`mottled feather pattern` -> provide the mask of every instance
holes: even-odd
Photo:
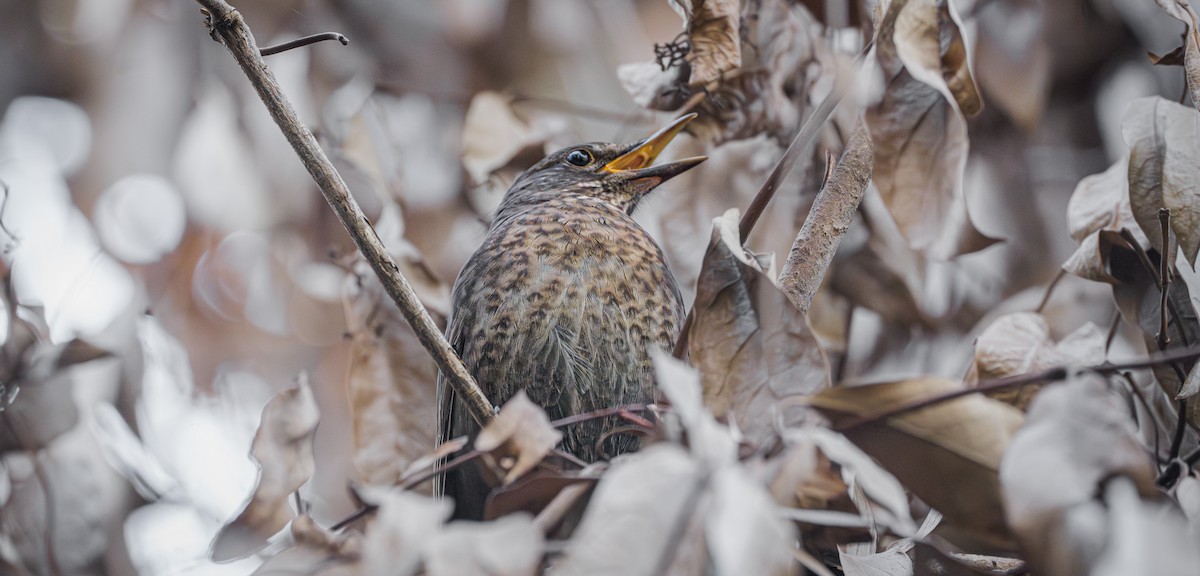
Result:
[[[500,214],[483,246],[470,261],[454,291],[455,310],[450,331],[453,344],[492,402],[502,404],[521,388],[554,419],[617,405],[650,401],[653,396],[652,369],[647,351],[652,347],[670,349],[682,321],[682,300],[657,244],[635,221],[611,202],[582,194],[564,193],[555,198],[509,214]],[[599,457],[595,444],[604,430],[621,424],[613,418],[577,425],[565,431],[564,449],[590,461]],[[636,448],[636,439],[623,435],[612,442],[610,455]],[[454,436],[474,432],[474,423],[456,417]],[[481,306],[459,305],[465,299],[485,304]],[[526,382],[511,378],[514,374],[526,374]]]

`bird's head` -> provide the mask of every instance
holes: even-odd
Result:
[[[564,148],[548,156],[521,174],[508,191],[500,207],[500,212],[551,200],[564,194],[579,194],[595,197],[611,203],[624,213],[631,214],[644,195],[667,180],[686,171],[704,161],[707,157],[695,157],[659,165],[652,165],[657,156],[682,129],[685,124],[697,116],[693,113],[682,116],[644,140],[633,144],[590,143]]]

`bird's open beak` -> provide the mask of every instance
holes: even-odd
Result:
[[[654,160],[687,123],[696,118],[697,114],[691,113],[678,118],[627,152],[606,164],[601,170],[620,175],[629,180],[654,179],[649,181],[653,187],[671,178],[688,170],[706,160],[704,156],[694,157],[652,167]]]

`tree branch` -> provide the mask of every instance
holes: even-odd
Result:
[[[494,409],[421,303],[341,178],[319,146],[311,131],[303,125],[261,56],[251,32],[239,12],[223,0],[195,0],[204,8],[211,37],[229,50],[260,96],[272,117],[283,133],[381,282],[386,292],[395,302],[425,348],[430,352],[449,385],[463,402],[474,419],[482,426],[493,418]]]
[[[780,287],[796,307],[806,314],[842,239],[852,223],[872,174],[874,156],[871,142],[865,126],[860,119],[832,175],[816,197],[803,226],[796,238],[779,278]]]

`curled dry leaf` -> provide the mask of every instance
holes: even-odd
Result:
[[[1186,27],[1182,49],[1183,55],[1183,63],[1186,83],[1194,106],[1200,111],[1200,19],[1188,0],[1155,0],[1168,14],[1185,23]]]
[[[359,492],[365,502],[379,506],[375,516],[367,527],[363,540],[362,573],[368,575],[410,576],[418,572],[427,548],[443,529],[443,524],[452,514],[452,503],[446,500],[436,500],[420,495],[391,488],[368,487]]]
[[[702,86],[719,79],[723,73],[741,67],[742,61],[740,31],[740,0],[670,0],[670,5],[684,18],[691,49],[686,58],[691,68],[689,83],[693,86]]]
[[[945,0],[893,0],[880,23],[876,41],[877,60],[886,86],[882,99],[868,110],[867,119],[875,149],[874,179],[891,214],[912,247],[940,259],[980,250],[996,242],[979,232],[968,214],[962,187],[969,142],[963,113],[977,112],[981,104],[969,71],[960,26],[952,5]]]
[[[505,472],[503,482],[508,485],[535,467],[561,441],[562,433],[552,427],[544,411],[530,400],[522,389],[503,406],[497,416],[479,434],[475,442],[475,449],[490,453]]]
[[[1116,475],[1132,478],[1139,491],[1146,495],[1155,494],[1155,472],[1120,399],[1109,392],[1103,379],[1092,374],[1045,390],[1032,402],[1026,422],[1013,438],[1001,464],[1000,476],[1008,524],[1021,543],[1036,573],[1055,574],[1087,574],[1087,558],[1094,558],[1105,537],[1102,526],[1085,526],[1101,513],[1094,499],[1102,483]]]
[[[1020,312],[999,317],[977,337],[972,374],[981,379],[990,379],[1036,372],[1060,366],[1094,366],[1103,363],[1105,356],[1106,334],[1090,321],[1057,343],[1050,337],[1050,329],[1044,316],[1036,313]],[[1041,386],[1031,385],[1015,390],[999,392],[991,396],[1023,409]]]
[[[356,274],[347,280],[344,302],[351,339],[349,393],[354,435],[354,464],[359,478],[366,483],[383,485],[396,483],[408,465],[434,448],[437,367],[395,305],[384,295],[381,285],[370,272],[365,262],[356,263]]]
[[[857,446],[877,460],[909,489],[943,514],[948,524],[963,531],[967,535],[991,546],[1011,548],[1013,543],[1004,521],[998,473],[1001,458],[1011,437],[1022,421],[1021,413],[1008,405],[982,396],[971,395],[893,416],[883,421],[858,426],[843,433]],[[836,430],[841,423],[961,389],[961,383],[937,378],[925,378],[890,383],[832,388],[810,398],[810,404],[828,417]]]
[[[1076,250],[1062,266],[1065,271],[1083,278],[1113,284],[1118,281],[1108,273],[1108,252],[1106,243],[1101,239],[1103,232],[1118,233],[1123,229],[1128,229],[1134,234],[1141,246],[1148,247],[1150,243],[1135,220],[1129,198],[1128,175],[1128,159],[1123,157],[1104,172],[1083,178],[1076,187],[1068,203],[1067,214],[1070,234],[1080,244]]]
[[[1129,194],[1133,215],[1154,248],[1163,253],[1159,211],[1164,208],[1171,211],[1170,227],[1189,263],[1194,266],[1200,249],[1200,145],[1200,112],[1157,97],[1136,99],[1130,106],[1122,126],[1122,135],[1129,148]]]
[[[681,545],[699,558],[705,557],[702,543],[695,545],[702,535],[693,525],[693,518],[702,513],[700,506],[707,483],[704,467],[678,445],[661,442],[615,462],[598,484],[581,523],[562,557],[554,567],[554,574],[571,575],[610,574],[651,575],[663,573],[662,568],[678,561]]]
[[[500,576],[536,575],[544,553],[544,537],[529,515],[519,513],[508,515],[488,523],[454,522],[449,524],[427,543],[424,556],[426,573],[430,576],[451,576],[477,574]]]
[[[224,526],[214,541],[211,556],[218,562],[244,557],[264,546],[268,538],[284,527],[293,517],[292,511],[288,504],[288,497],[310,478],[314,470],[313,438],[319,418],[318,409],[306,376],[302,373],[295,386],[277,393],[264,408],[260,425],[254,439],[251,454],[259,469],[257,485],[248,502],[236,519]]]
[[[738,210],[732,209],[714,220],[710,244],[697,283],[697,292],[688,344],[692,361],[700,372],[705,405],[718,417],[734,421],[752,443],[764,446],[774,436],[772,415],[779,400],[788,396],[814,393],[829,386],[829,367],[824,353],[808,325],[805,316],[776,285],[755,259],[750,258],[738,238]]]

